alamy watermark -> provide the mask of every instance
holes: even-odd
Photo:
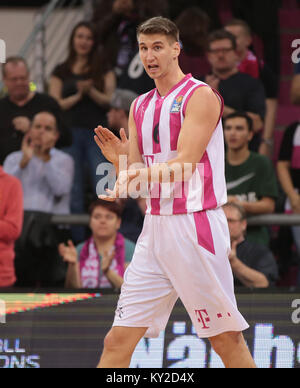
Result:
[[[0,299],[0,324],[5,324],[6,322],[6,305],[5,301],[4,301]]]
[[[181,164],[173,164],[171,171],[175,173],[172,179],[167,165],[163,163],[160,168],[154,169],[152,177],[155,182],[163,182],[154,184],[151,178],[151,182],[135,173],[155,165],[151,158],[146,159],[146,164],[137,163],[128,167],[128,160],[126,156],[120,156],[119,163],[121,173],[117,179],[115,170],[110,163],[100,163],[95,174],[100,177],[96,190],[98,196],[106,194],[106,188],[113,190],[117,181],[120,188],[119,193],[119,198],[130,198],[135,199],[139,198],[148,199],[183,199],[188,197],[192,193],[198,197],[203,196],[205,191],[204,186],[208,177],[205,174],[205,167],[203,163],[196,164],[196,166],[190,163],[186,163],[182,166]],[[129,178],[132,172],[135,178],[127,180],[127,174]],[[124,185],[121,181],[122,175],[124,179]],[[151,164],[148,160],[152,160]]]
[[[299,64],[300,62],[300,39],[297,39],[292,42],[292,48],[296,49],[295,50],[292,55],[292,62],[295,64]]]
[[[292,322],[295,324],[300,324],[300,299],[295,299],[297,300],[293,300],[291,308],[295,309],[293,313],[292,314]]]
[[[0,39],[0,63],[4,64],[5,62],[6,64],[6,44],[4,40]]]

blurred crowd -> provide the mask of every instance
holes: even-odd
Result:
[[[109,128],[122,140],[128,135],[128,118],[131,104],[137,96],[154,88],[154,82],[146,74],[140,60],[136,34],[137,25],[151,17],[164,16],[172,18],[180,28],[182,49],[180,64],[185,73],[190,73],[220,92],[225,102],[223,117],[226,152],[226,178],[228,193],[228,203],[224,208],[228,221],[232,245],[229,257],[237,286],[252,288],[264,288],[284,285],[300,287],[300,227],[271,227],[247,226],[248,216],[277,213],[300,214],[300,122],[290,122],[286,117],[286,126],[278,157],[274,163],[274,135],[278,106],[280,71],[279,60],[280,56],[278,10],[279,2],[249,2],[233,1],[233,18],[223,25],[220,20],[216,1],[191,1],[188,9],[184,1],[149,0],[105,0],[96,2],[93,20],[80,22],[72,31],[66,60],[54,68],[47,86],[47,93],[32,92],[30,86],[30,71],[25,59],[11,56],[1,68],[6,94],[0,102],[0,288],[15,287],[65,287],[69,289],[98,288],[120,289],[126,268],[132,259],[136,242],[142,229],[146,205],[143,199],[118,200],[115,204],[96,199],[110,184],[114,171],[94,141],[94,129],[99,125]],[[89,227],[51,224],[52,215],[85,214],[89,213]],[[300,63],[296,66],[290,94],[292,104],[300,105]],[[293,266],[299,277],[286,285],[283,281]],[[259,37],[264,48],[263,53],[257,53],[253,41],[254,34]]]

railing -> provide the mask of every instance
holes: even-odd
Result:
[[[248,218],[248,225],[251,226],[293,226],[300,225],[300,215],[294,214],[289,215],[283,214],[272,214],[270,215],[257,216]],[[74,225],[87,226],[89,223],[89,215],[54,215],[52,218],[52,223],[56,225]]]

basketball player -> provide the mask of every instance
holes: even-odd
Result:
[[[101,198],[112,201],[124,194],[132,181],[138,177],[141,182],[151,182],[151,192],[143,230],[138,242],[133,259],[124,277],[124,282],[113,325],[104,342],[104,348],[99,368],[128,368],[136,346],[143,336],[155,339],[165,328],[174,305],[179,297],[187,310],[200,338],[209,338],[213,348],[228,368],[242,367],[255,368],[254,362],[243,338],[242,331],[249,327],[237,309],[233,285],[233,278],[228,257],[230,250],[230,240],[227,221],[222,208],[227,201],[224,173],[224,153],[223,132],[221,120],[224,105],[221,97],[205,84],[183,74],[177,62],[180,52],[179,31],[172,21],[159,17],[147,21],[138,28],[138,39],[141,60],[148,74],[156,82],[156,89],[136,99],[132,106],[129,121],[129,163],[143,163],[144,168],[120,171],[114,190],[107,190],[107,195]],[[98,127],[95,139],[100,147],[108,153],[118,169],[118,153],[125,148],[124,132],[119,144],[106,128]],[[172,189],[169,196],[163,195],[170,180]],[[182,173],[184,166],[191,166],[190,175]],[[175,194],[183,188],[181,197]],[[194,178],[198,183],[193,186]]]

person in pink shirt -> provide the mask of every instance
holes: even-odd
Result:
[[[21,182],[16,178],[5,173],[0,165],[0,288],[12,287],[16,281],[14,262],[15,255],[14,248],[15,241],[19,238],[22,230],[23,220],[23,194]]]
[[[239,58],[240,62],[238,66],[240,72],[245,73],[255,78],[260,78],[260,71],[258,58],[255,55],[249,48],[252,43],[252,37],[251,30],[247,23],[242,20],[237,19],[233,19],[225,25],[225,29],[231,33],[236,37],[237,41],[237,51]]]

